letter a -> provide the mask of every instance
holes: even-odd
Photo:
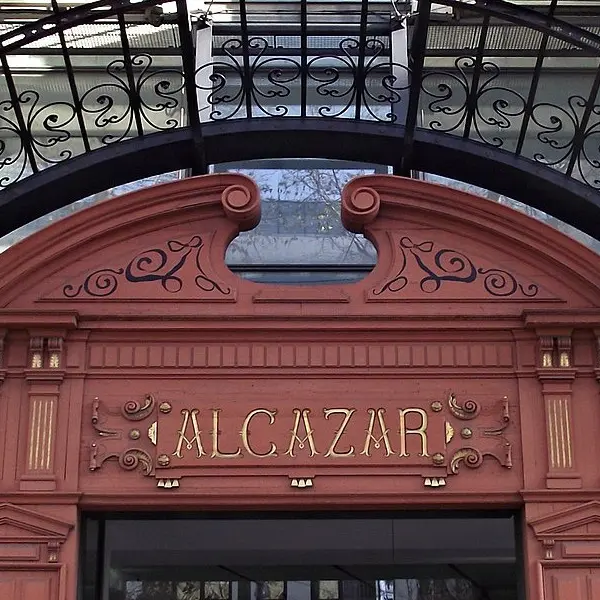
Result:
[[[312,457],[320,453],[316,449],[313,437],[313,431],[309,419],[310,409],[294,409],[295,419],[294,427],[292,431],[289,447],[285,454],[294,457],[294,447],[297,441],[300,449],[304,448],[307,441],[310,449],[310,456]],[[304,426],[307,435],[303,438],[300,438],[298,434],[301,420]]]
[[[389,430],[386,426],[384,419],[385,409],[380,408],[378,409],[368,409],[370,416],[370,421],[365,442],[364,448],[360,455],[371,456],[370,451],[371,442],[373,442],[376,449],[380,448],[383,441],[386,457],[392,455],[393,451],[388,436]],[[382,434],[379,438],[374,437],[374,432],[376,417]]]
[[[197,451],[197,458],[199,458],[206,454],[203,448],[201,440],[201,434],[198,423],[197,418],[199,411],[198,409],[189,410],[185,409],[180,412],[183,416],[183,420],[181,428],[178,432],[178,440],[176,448],[173,455],[179,458],[183,458],[182,450],[185,444],[185,449],[191,450],[196,443]],[[188,426],[190,419],[191,421],[194,435],[191,439],[186,437],[186,433]]]

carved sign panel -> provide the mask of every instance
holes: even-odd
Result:
[[[283,406],[268,402],[258,405],[227,401],[225,397],[209,404],[199,401],[163,399],[160,394],[148,394],[144,399],[127,401],[121,406],[120,415],[103,414],[101,399],[94,400],[92,422],[97,435],[91,446],[90,470],[95,471],[112,458],[125,470],[139,470],[143,475],[169,481],[216,469],[241,466],[245,468],[308,466],[312,469],[334,466],[365,466],[394,467],[400,474],[423,475],[431,486],[445,485],[447,476],[456,475],[464,468],[479,468],[488,456],[506,468],[512,468],[512,447],[507,434],[511,422],[508,398],[494,400],[483,413],[480,403],[473,400],[461,400],[453,394],[440,400],[408,403],[383,399],[377,406],[365,406],[362,402],[324,405],[321,400],[307,401],[301,405]],[[123,420],[140,421],[128,431]]]

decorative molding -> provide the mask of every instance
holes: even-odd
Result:
[[[555,334],[543,332],[538,332],[539,346],[539,369],[570,369],[573,367],[571,331],[567,332],[562,332]]]
[[[56,333],[45,333],[41,334],[32,330],[30,333],[28,359],[27,369],[34,378],[44,379],[48,371],[59,372],[64,373],[63,347],[65,334],[64,332]],[[54,378],[53,374],[50,378]]]
[[[485,457],[492,457],[502,466],[508,469],[512,468],[512,444],[506,436],[507,430],[511,424],[510,411],[508,398],[504,397],[501,402],[500,421],[498,425],[493,427],[478,427],[476,437],[481,444],[486,438],[492,438],[492,445],[488,446],[484,441],[483,447],[475,448],[474,427],[465,427],[446,420],[445,424],[446,436],[446,446],[450,451],[449,458],[443,454],[439,453],[432,455],[432,463],[436,466],[446,465],[448,475],[457,475],[462,466],[472,469],[477,469],[483,464]],[[470,398],[460,402],[452,392],[447,400],[447,407],[451,416],[462,421],[476,421],[481,412],[480,404]],[[454,445],[453,440],[458,439],[455,435],[456,430],[460,430],[460,437],[464,440],[469,440],[469,445],[458,448],[450,448]],[[431,487],[439,487],[432,484]],[[437,408],[432,406],[433,411]]]
[[[399,256],[397,261],[399,265],[394,276],[372,290],[369,296],[370,301],[383,295],[398,294],[410,285],[417,285],[421,293],[431,295],[450,283],[476,285],[487,297],[504,299],[510,297],[516,297],[524,299],[535,298],[539,292],[539,287],[534,283],[523,284],[511,272],[494,267],[490,268],[477,267],[471,258],[457,250],[442,247],[438,249],[434,241],[426,241],[416,242],[406,235],[398,241]]]
[[[66,540],[74,525],[53,517],[50,517],[36,511],[6,503],[0,505],[0,561],[12,561],[16,559],[36,562],[57,563],[60,558],[60,549]]]
[[[28,361],[25,377],[28,384],[28,392],[29,400],[25,468],[20,479],[20,489],[24,491],[34,491],[51,490],[56,488],[56,479],[54,457],[58,427],[58,417],[61,385],[65,375],[63,352],[63,344],[64,332],[38,331],[30,330]]]
[[[302,478],[294,477],[290,477],[290,487],[300,489],[309,489],[313,488],[314,484],[314,477],[300,477]]]
[[[171,478],[167,479],[163,478],[159,478],[157,481],[157,488],[164,489],[178,489],[180,486],[180,478]]]
[[[576,373],[573,367],[571,330],[538,331],[539,363],[537,375],[541,384],[544,401],[546,430],[548,471],[546,477],[546,486],[550,489],[580,488],[583,482],[576,469],[573,438],[574,432],[572,413],[572,388]]]
[[[44,337],[35,336],[30,338],[29,347],[29,359],[28,368],[33,369],[42,369],[44,366]]]
[[[446,486],[446,478],[442,477],[424,477],[424,487],[437,488]]]
[[[191,283],[181,278],[181,271],[186,265],[189,255],[194,254],[195,270],[193,284],[199,291],[200,295],[213,294],[228,297],[233,294],[233,290],[208,274],[203,250],[207,245],[201,236],[195,235],[187,241],[169,240],[163,246],[143,250],[122,267],[104,267],[96,270],[86,276],[82,283],[64,285],[62,292],[63,296],[70,299],[83,297],[92,298],[108,298],[114,295],[121,286],[127,284],[139,284],[158,283],[163,290],[175,296]]]
[[[446,367],[451,368],[510,368],[514,366],[513,344],[501,341],[486,343],[467,342],[463,343],[426,342],[404,343],[337,343],[303,342],[237,343],[179,344],[91,343],[88,349],[88,369],[127,369],[172,368],[180,370],[204,368],[248,368],[299,369],[315,367],[361,369],[409,367],[416,368]]]
[[[561,510],[556,510],[528,522],[543,549],[545,558],[549,560],[559,559],[575,563],[592,559],[600,561],[600,501],[595,500],[590,502]]]
[[[124,429],[108,426],[107,421],[117,418],[133,422],[141,422],[152,416],[156,417],[156,400],[152,394],[146,394],[141,401],[133,399],[124,402],[117,414],[109,412],[106,416],[102,415],[100,398],[96,397],[92,400],[91,415],[91,425],[98,439],[91,442],[89,454],[89,470],[93,472],[100,470],[106,461],[115,460],[121,469],[128,471],[138,471],[144,476],[150,476],[154,474],[154,459],[152,455],[146,448],[138,446],[122,448],[122,446],[133,441],[137,443],[149,443],[152,438],[145,440],[139,428],[130,428],[126,434]]]

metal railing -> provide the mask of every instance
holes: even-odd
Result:
[[[226,18],[191,18],[185,0],[177,0],[175,13],[160,13],[158,0],[101,0],[64,10],[53,0],[53,15],[9,29],[0,35],[0,63],[4,77],[0,87],[0,188],[6,188],[49,167],[123,141],[181,128],[191,128],[201,143],[204,127],[218,121],[288,118],[366,121],[402,128],[402,149],[388,161],[401,174],[414,169],[414,141],[418,130],[427,130],[474,141],[545,166],[594,189],[600,189],[600,35],[555,19],[556,0],[549,2],[543,11],[534,11],[500,0],[435,0],[453,11],[444,22],[431,17],[431,0],[420,0],[416,14],[399,15],[390,4],[361,0],[337,17],[310,0],[291,2],[276,19],[255,12],[253,2],[240,0]],[[204,156],[198,170],[206,170],[210,157]]]

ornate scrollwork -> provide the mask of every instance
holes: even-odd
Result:
[[[574,162],[578,178],[596,189],[600,189],[600,177],[597,172],[600,167],[600,103],[588,107],[588,100],[578,95],[572,95],[561,105],[544,102],[535,104],[532,110],[531,119],[536,131],[536,138],[546,148],[532,152],[532,158],[537,162],[563,170],[572,158],[573,153],[577,152]],[[589,107],[590,119],[584,126],[584,116]],[[574,146],[579,139],[579,147]]]
[[[132,448],[121,453],[118,457],[118,463],[121,468],[128,471],[138,470],[139,469],[144,476],[150,476],[153,470],[153,460],[147,452],[138,448]]]
[[[125,403],[122,408],[122,413],[125,418],[132,421],[138,421],[147,418],[153,411],[156,403],[153,394],[146,394],[143,403],[137,400],[130,400]]]
[[[471,56],[460,56],[455,61],[456,70],[452,72],[427,71],[421,79],[421,89],[426,97],[432,98],[428,105],[430,113],[435,116],[428,123],[428,128],[446,133],[461,132],[466,129],[467,118],[471,117],[473,137],[486,144],[499,148],[504,146],[505,141],[498,133],[502,131],[507,131],[519,125],[526,108],[526,99],[514,90],[498,85],[500,70],[496,64],[488,60],[482,62],[477,71],[477,60]],[[485,128],[495,131],[497,135],[491,135]]]
[[[480,437],[496,437],[500,443],[491,447],[486,443],[483,448],[467,447],[462,447],[454,451],[447,466],[448,474],[458,474],[461,465],[474,469],[482,465],[485,457],[492,457],[502,466],[508,469],[512,468],[512,445],[505,435],[505,431],[511,423],[508,400],[505,396],[502,401],[502,409],[501,424],[496,427],[482,427],[478,429]],[[481,413],[480,406],[474,400],[468,400],[461,404],[457,402],[455,395],[451,393],[448,403],[448,407],[453,416],[463,421],[475,419]],[[460,437],[464,440],[474,440],[474,430],[471,426],[461,428]],[[446,441],[447,446],[454,438],[454,428],[450,425],[453,435]],[[446,426],[448,432],[448,422]]]
[[[396,293],[404,289],[410,282],[405,272],[408,265],[408,257],[412,256],[416,264],[425,275],[419,282],[419,286],[422,292],[429,294],[434,293],[439,290],[444,282],[454,282],[466,284],[472,284],[478,280],[482,280],[484,290],[490,295],[496,297],[507,297],[519,293],[527,297],[535,297],[540,289],[534,284],[524,285],[518,282],[514,275],[506,271],[495,268],[489,269],[477,268],[469,257],[456,250],[443,248],[434,253],[435,244],[431,241],[415,243],[408,236],[404,236],[400,241],[399,247],[400,251],[399,266],[395,276],[372,292],[376,296],[386,292]]]
[[[84,294],[94,297],[107,297],[111,295],[118,289],[122,276],[130,283],[159,282],[162,288],[166,291],[173,294],[182,290],[184,282],[177,274],[185,265],[190,254],[195,251],[195,261],[197,272],[194,282],[197,287],[205,292],[217,292],[226,296],[231,290],[222,286],[216,281],[209,277],[204,270],[202,263],[201,251],[203,247],[202,239],[198,236],[193,236],[186,244],[173,239],[166,243],[166,250],[162,248],[153,248],[146,250],[134,258],[123,268],[114,269],[110,268],[105,268],[97,270],[88,275],[82,283],[76,287],[70,284],[63,286],[63,295],[69,298],[74,298]]]
[[[283,55],[266,37],[249,37],[247,50],[239,38],[226,39],[217,51],[222,56],[195,70],[195,85],[204,97],[205,104],[200,107],[201,112],[209,108],[208,120],[219,120],[257,116],[299,116],[298,88],[304,85],[307,97],[312,101],[302,108],[309,117],[354,117],[358,111],[361,119],[391,122],[396,122],[398,116],[394,106],[407,100],[410,83],[410,71],[406,65],[391,63],[386,43],[378,38],[367,38],[362,49],[358,38],[348,37],[338,41],[337,49],[307,58],[305,68],[300,60]],[[249,70],[244,64],[244,52],[252,55]],[[357,57],[362,53],[365,57],[363,67],[359,69]],[[250,106],[251,116],[247,111]]]
[[[164,67],[164,57],[134,50],[121,35],[120,57],[105,63],[94,86],[71,69],[69,101],[57,102],[33,89],[12,89],[0,103],[0,160],[0,189],[51,165],[107,145],[155,132],[184,127],[190,122],[273,117],[323,117],[405,124],[409,97],[423,117],[421,125],[434,131],[465,137],[560,170],[594,188],[600,189],[600,106],[595,96],[594,76],[583,82],[581,93],[566,95],[553,104],[542,100],[541,88],[529,99],[513,85],[511,73],[504,73],[499,61],[481,57],[498,56],[498,37],[480,29],[480,54],[457,47],[449,68],[432,68],[428,60],[418,82],[408,65],[394,62],[391,31],[362,38],[359,27],[342,39],[324,33],[322,46],[312,43],[317,33],[290,49],[274,30],[246,37],[241,30],[227,39],[215,34],[212,60],[196,68]],[[8,31],[1,35],[4,58],[19,48],[23,52],[34,39],[39,44],[45,37],[75,27],[81,17],[64,10],[59,17],[45,16],[42,22],[20,27],[18,35]],[[589,56],[598,56],[598,45],[585,30],[554,21],[543,29],[552,42],[573,44]],[[102,3],[102,10],[87,13],[86,22],[91,23],[116,9],[127,12],[134,3],[110,1]],[[174,64],[188,62],[174,47],[168,51]],[[180,41],[191,34],[183,24],[172,32]],[[188,101],[195,96],[199,103],[199,115],[191,115]],[[471,10],[483,16],[483,9],[472,3]],[[423,58],[410,52],[416,64]],[[5,65],[7,80],[13,69]],[[451,5],[461,5],[460,0],[448,0]],[[63,50],[68,54],[75,50],[67,45]]]
[[[16,102],[7,99],[0,102],[0,130],[8,134],[0,137],[0,170],[10,174],[0,176],[0,189],[20,179],[30,170],[38,170],[30,163],[32,159],[41,166],[48,166],[69,159],[73,156],[73,149],[69,144],[72,137],[68,130],[76,115],[75,108],[67,102],[51,102],[44,105],[40,100],[40,94],[34,90],[20,92]],[[22,113],[25,126],[25,131],[20,127],[17,116],[17,109]],[[30,148],[32,156],[27,156],[26,146]]]
[[[95,471],[101,468],[105,462],[112,460],[116,460],[120,467],[127,471],[139,470],[145,476],[151,476],[154,470],[154,464],[150,455],[142,449],[136,448],[127,449],[121,452],[117,452],[107,453],[99,456],[99,450],[98,446],[95,442],[91,444],[90,451],[89,471]]]
[[[462,464],[471,469],[474,469],[480,467],[483,461],[483,454],[474,448],[466,447],[458,450],[454,453],[450,461],[449,469],[452,474],[458,474],[460,466]]]
[[[107,64],[106,71],[108,79],[87,90],[81,97],[81,106],[83,115],[92,115],[94,126],[100,130],[118,131],[118,133],[107,133],[100,138],[103,145],[121,141],[136,134],[142,135],[144,130],[155,131],[169,130],[181,125],[178,114],[182,99],[182,91],[185,84],[182,72],[175,69],[154,69],[152,56],[144,53],[132,56],[128,65],[122,57]],[[131,84],[128,77],[128,67],[132,74]]]
[[[453,416],[461,420],[470,420],[476,418],[480,412],[480,406],[476,401],[469,399],[460,404],[456,398],[456,396],[453,392],[449,397],[448,402],[449,409]]]
[[[152,458],[146,450],[137,447],[118,450],[105,449],[104,442],[100,446],[96,441],[92,441],[90,448],[89,470],[94,471],[100,469],[105,462],[115,458],[121,468],[128,471],[138,470],[146,477],[154,472],[154,463]],[[108,411],[109,418],[118,416],[134,422],[140,421],[149,417],[153,414],[156,404],[153,394],[146,394],[141,401],[135,400],[127,400],[118,411]],[[100,401],[96,397],[92,403],[92,425],[97,434],[104,440],[113,439],[124,440],[128,439],[138,442],[141,438],[141,431],[137,429],[130,429],[128,435],[123,433],[123,430],[111,429],[100,425],[101,420],[99,413]],[[116,442],[110,442],[111,446]]]

